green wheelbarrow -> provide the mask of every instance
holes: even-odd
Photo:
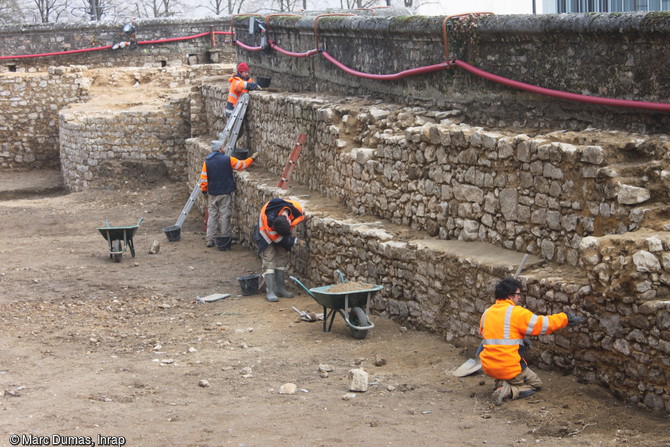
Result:
[[[108,244],[110,258],[116,262],[120,262],[122,258],[122,254],[129,249],[133,258],[135,255],[133,238],[143,219],[144,218],[139,218],[137,225],[132,226],[116,227],[110,226],[107,219],[105,227],[99,227],[98,230],[103,237],[107,240]]]
[[[323,327],[324,332],[331,332],[334,319],[336,313],[340,314],[351,331],[353,337],[357,339],[364,339],[367,335],[369,330],[374,328],[374,324],[370,321],[368,317],[370,301],[373,296],[383,288],[381,285],[374,285],[369,288],[358,290],[339,292],[330,292],[329,289],[333,288],[336,284],[318,287],[309,289],[296,278],[292,276],[290,278],[306,291],[309,295],[323,307],[324,318]],[[338,272],[344,284],[344,278],[342,272]]]

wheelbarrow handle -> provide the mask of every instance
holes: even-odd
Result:
[[[316,299],[316,298],[312,293],[300,280],[293,276],[289,276],[291,280],[292,280],[295,282],[307,292],[312,298]]]
[[[143,220],[143,218],[139,218],[137,225],[139,227]]]
[[[345,278],[343,272],[338,269],[337,268],[336,273],[339,275],[341,283],[345,283]]]

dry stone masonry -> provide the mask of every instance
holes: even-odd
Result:
[[[51,67],[48,72],[13,75],[0,74],[0,149],[0,168],[56,168],[59,162],[58,129],[58,111],[70,104],[85,101],[87,97],[87,84],[91,81],[83,77],[79,67],[59,68]]]
[[[525,133],[471,126],[462,121],[459,111],[439,111],[349,98],[261,93],[253,93],[248,117],[250,138],[261,153],[260,161],[275,177],[240,174],[236,205],[240,212],[239,237],[247,242],[258,208],[268,199],[285,193],[273,187],[298,133],[308,133],[308,139],[293,177],[289,194],[306,204],[308,219],[299,236],[306,238],[309,249],[298,248],[291,260],[293,270],[315,286],[334,282],[333,272],[340,268],[349,279],[384,285],[372,304],[376,312],[415,328],[439,332],[449,341],[475,350],[479,315],[492,302],[492,285],[515,269],[523,253],[532,253],[534,260],[521,276],[527,288],[527,305],[540,314],[574,310],[588,317],[589,325],[539,338],[541,354],[532,360],[542,366],[565,369],[590,382],[603,383],[618,394],[651,407],[670,409],[667,392],[670,339],[670,249],[666,222],[668,135],[649,136],[608,131]],[[203,101],[211,123],[221,122],[223,87],[212,85],[203,88]],[[199,160],[208,152],[206,140],[190,143]],[[629,370],[620,369],[625,360]]]
[[[374,312],[413,328],[433,331],[474,354],[479,316],[493,300],[493,284],[514,272],[524,253],[532,255],[522,275],[527,306],[540,314],[571,310],[587,317],[588,324],[539,338],[530,360],[544,368],[557,368],[606,387],[625,399],[670,412],[670,236],[668,198],[670,191],[668,116],[662,113],[611,110],[532,96],[451,71],[388,83],[352,78],[319,59],[288,60],[270,52],[240,53],[258,75],[271,76],[278,91],[253,92],[247,116],[247,130],[238,145],[262,154],[253,168],[238,174],[235,229],[242,244],[253,246],[249,235],[263,202],[285,194],[305,204],[307,219],[297,232],[308,246],[295,248],[289,269],[311,287],[335,282],[334,271],[340,268],[348,280],[383,285],[371,304]],[[223,129],[228,73],[215,65],[169,66],[147,58],[148,68],[120,70],[118,76],[136,76],[140,85],[153,69],[166,81],[164,91],[149,108],[130,104],[93,108],[93,77],[84,67],[51,68],[46,75],[31,67],[3,74],[0,162],[2,168],[60,166],[68,189],[105,188],[124,162],[160,164],[167,175],[193,188],[212,139]],[[656,63],[667,58],[668,21],[653,14],[578,18],[484,18],[474,27],[454,25],[450,49],[454,55],[499,74],[558,89],[567,83],[579,91],[624,96],[634,80],[638,100],[667,101],[667,92],[659,89],[670,72]],[[443,49],[438,19],[354,18],[319,21],[319,41],[352,68],[382,73],[433,63]],[[272,21],[273,38],[286,49],[306,52],[314,42],[313,18],[278,18]],[[309,135],[287,192],[275,185],[299,133]],[[606,73],[608,53],[624,71],[605,89],[589,63],[596,53]],[[570,42],[579,31],[594,48],[578,55]],[[190,47],[175,58],[195,63]],[[632,51],[620,52],[621,41],[630,42]],[[564,54],[570,54],[570,69],[561,66]],[[641,76],[651,67],[656,77]]]
[[[155,98],[148,104],[127,97],[119,102],[99,105],[83,104],[66,108],[60,111],[60,161],[66,188],[71,192],[93,187],[105,187],[115,175],[121,177],[128,170],[118,165],[157,164],[165,171],[165,175],[174,180],[185,180],[189,169],[185,147],[185,140],[191,133],[191,124],[198,125],[199,107],[197,89],[201,79],[221,72],[222,66],[204,65],[191,70],[169,67],[156,72],[150,69],[120,69],[116,74],[118,80],[110,79],[111,84],[133,83],[139,89],[141,83],[159,82],[166,85],[159,98]]]

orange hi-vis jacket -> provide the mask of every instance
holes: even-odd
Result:
[[[247,82],[254,82],[250,76],[247,80],[242,79],[238,74],[233,74],[229,79],[230,84],[228,97],[226,101],[234,107],[237,103],[241,95],[248,92],[247,87]]]
[[[503,380],[512,379],[522,372],[519,350],[525,336],[549,334],[568,325],[568,319],[566,313],[560,313],[547,316],[538,316],[521,306],[515,305],[511,299],[499,300],[485,311],[480,320],[480,333],[483,338],[483,350],[480,355],[483,371],[492,378]]]
[[[304,213],[302,207],[298,202],[286,199],[273,199],[266,203],[262,209],[259,216],[259,228],[261,235],[268,244],[273,243],[279,243],[284,238],[271,228],[275,218],[280,215],[283,211],[288,210],[289,214],[288,218],[290,223],[291,230],[297,225],[304,220]]]
[[[230,173],[228,176],[231,178],[225,179],[226,175],[219,175],[225,178],[220,179],[217,186],[221,188],[222,184],[224,188],[226,187],[225,183],[231,183],[233,184],[227,188],[234,190],[235,188],[234,180],[232,177],[232,171],[235,170],[240,171],[246,169],[252,165],[254,160],[250,157],[244,160],[240,160],[231,156],[229,157]],[[200,177],[201,181],[200,186],[202,192],[209,192],[209,181],[207,167],[207,159],[203,164]],[[213,155],[222,160],[225,160],[223,153],[215,153],[213,152],[207,157],[208,159]],[[221,192],[213,190],[211,191],[213,195],[219,195]]]

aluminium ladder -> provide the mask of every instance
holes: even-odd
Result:
[[[234,149],[249,101],[249,94],[245,93],[240,98],[227,122],[223,132],[219,133],[220,140],[211,141],[213,151],[218,145],[219,148],[226,144],[226,155],[230,155]],[[201,181],[199,177],[182,211],[175,224],[177,226],[181,227],[193,206],[200,192],[200,185]],[[227,145],[225,140],[228,140]]]

